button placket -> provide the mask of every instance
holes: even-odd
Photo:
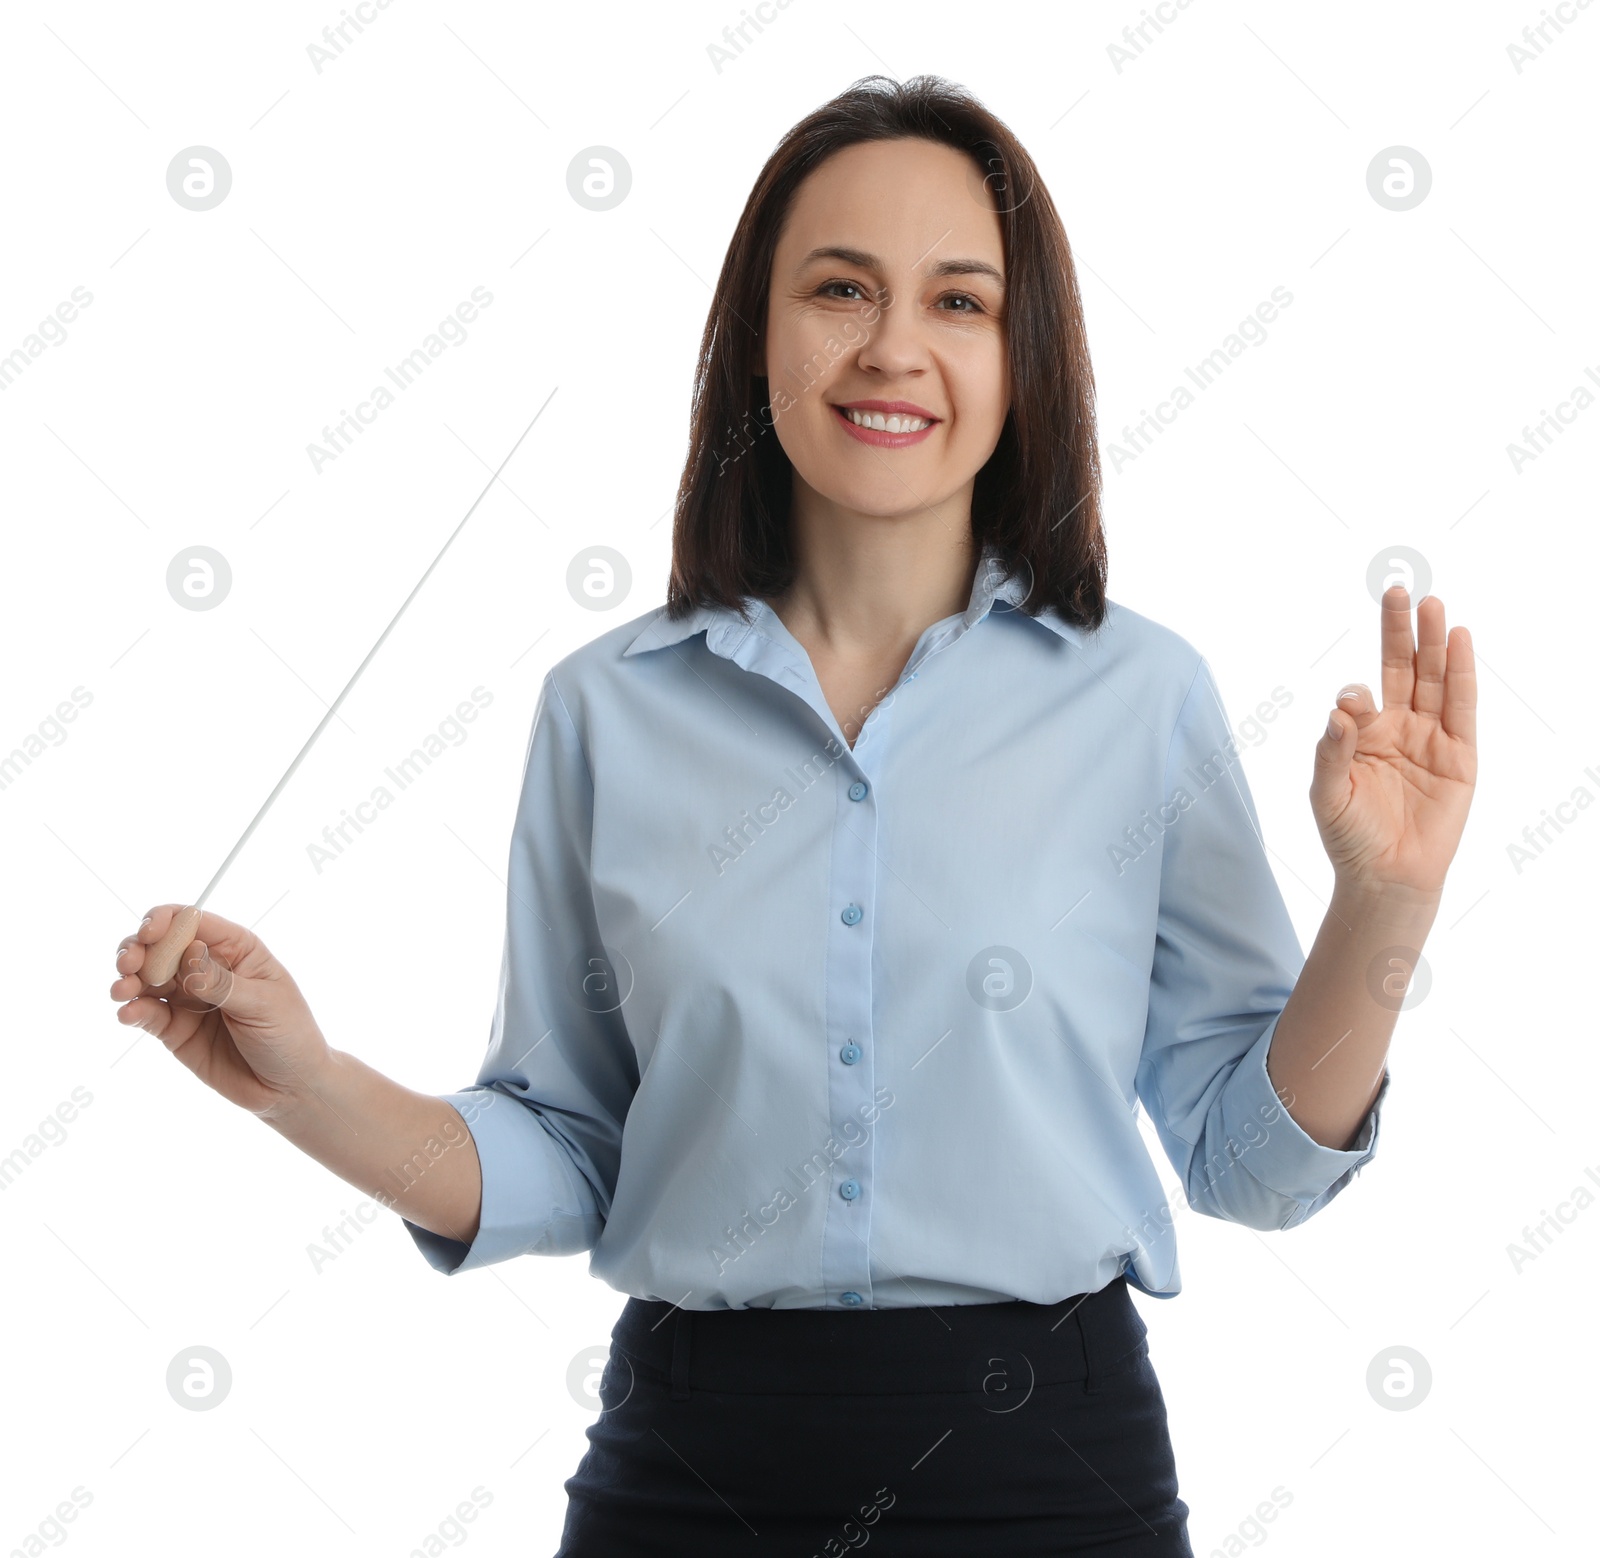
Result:
[[[875,1133],[872,958],[878,897],[877,840],[877,785],[892,708],[881,704],[875,712],[870,742],[861,741],[840,764],[832,847],[828,944],[827,1058],[830,1129],[841,1150],[834,1164],[822,1249],[823,1286],[838,1306],[865,1307],[871,1302],[870,1227]]]

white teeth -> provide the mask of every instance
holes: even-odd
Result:
[[[929,419],[893,414],[886,417],[880,413],[866,412],[849,409],[845,413],[853,423],[866,428],[894,433],[919,431],[931,425]]]

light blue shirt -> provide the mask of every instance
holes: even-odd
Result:
[[[1324,1208],[1374,1154],[1388,1073],[1350,1151],[1318,1145],[1277,1100],[1264,1060],[1304,957],[1263,847],[1259,822],[1211,667],[1183,637],[1114,601],[1099,633],[1015,609],[1024,589],[984,553],[966,611],[930,625],[850,749],[802,647],[765,602],[669,621],[663,608],[615,627],[561,660],[546,675],[535,712],[510,850],[506,944],[488,1051],[474,1087],[442,1096],[463,1113],[483,1166],[482,1217],[471,1247],[404,1223],[433,1267],[453,1274],[520,1255],[591,1252],[589,1271],[620,1292],[694,1308],[900,1307],[1025,1300],[1046,1305],[1126,1276],[1154,1297],[1181,1291],[1173,1214],[1138,1122],[1141,1105],[1194,1210],[1260,1230],[1289,1229]]]

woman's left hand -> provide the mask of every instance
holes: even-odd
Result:
[[[1407,891],[1437,898],[1461,838],[1475,785],[1477,762],[1475,739],[1476,675],[1470,633],[1459,625],[1446,636],[1444,602],[1430,594],[1417,607],[1419,645],[1413,642],[1409,593],[1400,585],[1386,591],[1381,605],[1382,709],[1364,684],[1351,684],[1341,694],[1327,733],[1318,741],[1310,799],[1319,831],[1340,882],[1357,888]]]

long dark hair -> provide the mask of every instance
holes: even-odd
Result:
[[[1093,376],[1075,271],[1064,227],[1034,163],[1012,132],[964,88],[935,76],[917,76],[902,84],[876,74],[865,77],[797,123],[783,136],[754,184],[727,251],[705,325],[694,379],[689,449],[676,500],[667,616],[679,619],[700,604],[740,609],[745,595],[769,600],[785,591],[795,570],[788,521],[794,471],[772,428],[775,417],[758,351],[778,238],[800,183],[829,156],[855,143],[913,137],[949,145],[970,157],[994,198],[1005,254],[1011,405],[996,447],[975,480],[972,508],[974,551],[995,547],[1007,575],[1019,573],[1032,585],[1022,607],[1032,615],[1052,604],[1073,625],[1097,629],[1105,617],[1106,550],[1101,522]]]

